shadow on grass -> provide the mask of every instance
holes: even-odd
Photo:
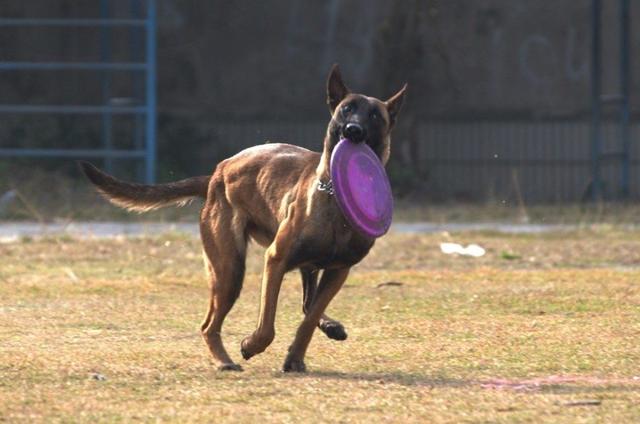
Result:
[[[334,371],[312,371],[305,374],[281,374],[284,376],[298,378],[314,378],[374,382],[382,384],[396,384],[415,387],[446,387],[455,388],[469,386],[473,385],[477,383],[470,380],[456,379],[441,377],[435,377],[418,374],[400,372],[380,373],[349,373]]]
[[[570,395],[575,394],[588,394],[597,395],[603,393],[609,393],[616,392],[620,393],[631,392],[640,392],[640,386],[634,385],[611,385],[597,386],[571,385],[566,384],[562,385],[545,386],[534,392],[542,393],[563,395],[562,394]]]
[[[589,377],[579,378],[572,378],[559,384],[545,379],[514,381],[507,384],[498,384],[481,380],[459,379],[400,372],[380,373],[349,373],[334,371],[312,371],[306,374],[280,374],[290,378],[312,378],[375,382],[381,384],[397,384],[412,387],[443,388],[477,388],[485,390],[504,391],[523,393],[542,393],[563,395],[588,394],[597,395],[601,393],[621,392],[640,392],[640,381],[629,379],[595,379],[591,382]]]

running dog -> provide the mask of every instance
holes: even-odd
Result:
[[[183,203],[197,197],[205,198],[199,221],[201,236],[210,285],[210,300],[207,314],[201,326],[202,335],[221,370],[242,370],[241,366],[233,362],[222,342],[221,333],[222,323],[240,294],[244,278],[247,243],[252,239],[266,248],[262,280],[259,318],[255,331],[241,342],[241,353],[245,360],[264,351],[275,338],[274,323],[279,292],[285,272],[297,269],[301,271],[303,286],[303,311],[305,316],[297,331],[284,362],[283,371],[306,372],[304,357],[316,325],[331,339],[344,340],[347,335],[341,323],[326,316],[324,311],[345,281],[351,268],[366,256],[374,244],[374,239],[365,237],[350,227],[340,211],[331,191],[329,165],[332,151],[341,138],[347,138],[354,142],[367,143],[385,166],[390,156],[391,132],[394,127],[406,93],[407,85],[386,101],[351,92],[344,83],[338,67],[334,65],[330,72],[327,83],[327,102],[332,116],[324,140],[323,152],[319,153],[289,144],[266,144],[249,148],[218,164],[211,176],[201,176],[166,184],[142,185],[120,181],[85,162],[80,163],[82,171],[104,197],[116,205],[134,211],[143,212],[169,205]]]

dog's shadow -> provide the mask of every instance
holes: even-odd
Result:
[[[440,377],[427,376],[419,374],[401,372],[377,373],[363,373],[365,372],[352,373],[336,371],[312,371],[302,374],[280,374],[280,376],[295,378],[313,378],[333,380],[367,381],[382,384],[397,384],[410,387],[450,387],[455,388],[473,385],[475,383],[469,380]]]
[[[382,384],[396,384],[409,387],[421,387],[433,389],[442,388],[462,389],[467,388],[478,388],[484,390],[496,390],[523,393],[540,393],[564,395],[597,395],[601,393],[622,392],[640,392],[640,384],[621,384],[617,382],[609,384],[601,384],[589,385],[574,383],[560,383],[544,384],[536,386],[530,385],[496,387],[484,380],[462,379],[432,376],[422,374],[401,372],[365,373],[352,373],[336,371],[312,371],[304,374],[279,374],[284,377],[294,378],[314,378],[332,380],[367,381]]]

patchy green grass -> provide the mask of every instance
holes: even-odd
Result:
[[[345,342],[333,342],[317,332],[307,355],[308,375],[284,375],[279,370],[301,315],[301,287],[297,274],[291,273],[285,280],[279,304],[276,339],[269,350],[244,364],[244,373],[217,373],[197,329],[205,311],[207,291],[198,241],[175,234],[155,238],[90,241],[52,238],[0,245],[0,421],[93,422],[97,421],[288,422],[615,422],[640,421],[640,266],[640,233],[605,227],[573,233],[519,236],[484,233],[421,235],[392,234],[379,241],[370,256],[356,269],[329,309],[330,314],[344,323],[350,335]],[[253,330],[257,318],[261,251],[251,251],[244,290],[223,331],[227,346],[239,362],[239,341]],[[488,254],[480,259],[445,256],[438,249],[441,241],[481,244]]]

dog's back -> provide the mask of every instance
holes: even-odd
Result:
[[[320,158],[320,154],[294,145],[274,143],[251,147],[220,163],[214,171],[210,188],[209,200],[224,195],[235,210],[241,209],[248,215],[248,219],[258,226],[266,226],[269,231],[275,231],[286,213],[286,203],[291,197],[288,193],[304,190],[313,177]]]
[[[96,188],[100,194],[116,205],[132,211],[144,212],[175,204],[183,204],[196,197],[207,199],[210,192],[209,187],[211,180],[214,192],[223,186],[225,195],[233,197],[230,201],[248,211],[254,210],[259,207],[268,209],[277,220],[279,201],[282,197],[282,184],[270,184],[270,179],[275,176],[275,181],[287,181],[286,187],[294,186],[308,170],[313,171],[318,163],[320,154],[301,147],[280,143],[269,143],[248,148],[218,164],[212,176],[198,176],[170,183],[149,185],[125,182],[103,172],[88,162],[80,162],[81,170]]]

